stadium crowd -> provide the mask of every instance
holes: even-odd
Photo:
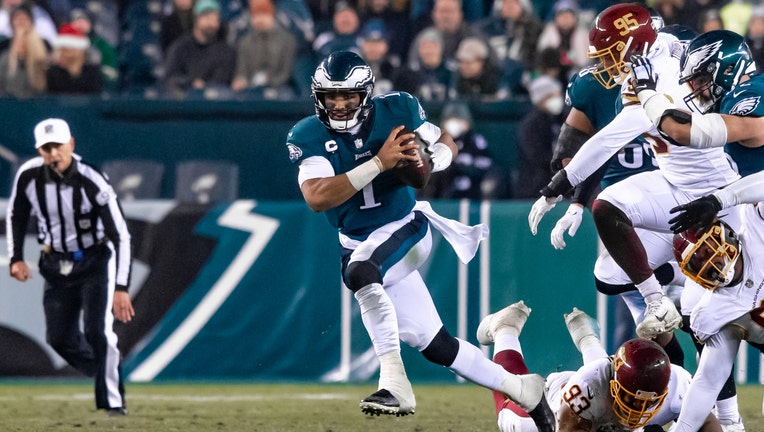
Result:
[[[22,98],[51,94],[124,94],[155,98],[173,98],[301,100],[310,92],[306,82],[320,60],[333,51],[343,49],[358,52],[373,68],[377,81],[375,91],[379,93],[393,89],[407,91],[423,101],[492,101],[527,96],[534,78],[552,74],[564,88],[570,76],[592,62],[587,58],[588,30],[597,13],[614,2],[603,0],[489,0],[475,1],[445,0],[357,0],[332,2],[312,0],[164,0],[117,1],[65,0],[2,0],[0,15],[0,96]],[[753,2],[720,0],[651,1],[645,4],[661,15],[667,24],[680,24],[702,31],[722,27],[745,35],[757,61],[764,52],[764,8],[754,7]]]
[[[0,11],[0,98],[25,98],[75,94],[178,100],[307,101],[310,94],[310,77],[321,59],[340,48],[356,52],[371,66],[376,78],[375,95],[395,89],[408,92],[424,103],[463,104],[458,122],[470,126],[456,139],[464,156],[455,162],[460,172],[420,193],[422,197],[487,199],[532,198],[552,173],[547,163],[570,108],[561,103],[570,77],[594,62],[587,57],[589,29],[597,13],[615,2],[604,0],[344,0],[335,2],[312,0],[2,0]],[[764,8],[749,2],[722,0],[651,1],[645,3],[668,24],[681,24],[700,31],[722,27],[744,34],[759,66],[764,64]],[[490,145],[473,126],[470,108],[482,103],[508,100],[529,101],[531,109],[519,124],[515,165],[509,169],[492,163]],[[445,117],[434,111],[444,127]]]

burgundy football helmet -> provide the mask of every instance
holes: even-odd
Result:
[[[608,89],[612,88],[623,83],[628,76],[628,72],[625,63],[630,61],[631,55],[638,54],[645,55],[657,37],[650,12],[644,7],[634,4],[617,4],[607,8],[598,14],[589,35],[589,50],[588,57],[599,61],[593,73],[599,83]]]
[[[682,272],[695,282],[707,289],[712,290],[721,285],[728,285],[732,280],[735,274],[734,267],[740,255],[740,242],[732,228],[723,221],[717,219],[706,229],[690,229],[674,235],[673,242],[673,251]]]
[[[671,372],[670,361],[664,350],[656,343],[650,340],[638,338],[627,341],[618,348],[613,358],[613,378],[610,382],[610,393],[613,399],[612,409],[621,424],[627,428],[634,429],[644,426],[660,409],[668,392],[668,388]]]

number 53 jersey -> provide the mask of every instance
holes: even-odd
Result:
[[[550,374],[547,378],[547,389],[546,396],[550,407],[557,414],[562,404],[566,404],[579,416],[592,422],[593,426],[592,431],[600,429],[614,431],[628,431],[632,430],[621,425],[613,411],[613,398],[610,392],[610,382],[613,378],[614,369],[612,357],[606,357],[587,363],[576,371],[567,371]],[[647,424],[664,426],[678,417],[683,399],[691,380],[691,374],[683,368],[672,364],[668,393],[663,404],[658,412]]]

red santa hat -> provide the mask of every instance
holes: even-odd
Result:
[[[64,24],[59,29],[58,35],[54,42],[54,46],[58,47],[80,49],[86,49],[90,46],[90,42],[86,35],[84,35],[81,31],[70,24]]]

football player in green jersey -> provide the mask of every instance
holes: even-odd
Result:
[[[372,97],[374,77],[370,67],[354,52],[339,51],[331,54],[320,63],[313,76],[311,88],[317,113],[298,122],[289,133],[287,139],[290,161],[299,164],[298,181],[305,200],[313,210],[324,212],[331,226],[337,229],[342,250],[342,278],[359,303],[362,318],[380,363],[379,390],[361,401],[360,408],[367,414],[407,415],[415,411],[415,398],[400,355],[400,339],[421,352],[428,361],[447,367],[464,378],[508,396],[529,412],[542,432],[554,430],[554,417],[544,398],[544,379],[538,374],[515,375],[484,356],[478,347],[452,336],[444,326],[418,268],[426,261],[432,246],[431,226],[441,232],[463,262],[470,261],[488,231],[485,225],[469,226],[440,216],[425,202],[416,201],[413,189],[400,181],[391,171],[401,159],[415,159],[403,152],[414,147],[413,134],[398,134],[404,126],[416,132],[426,144],[433,173],[447,168],[458,151],[451,137],[429,121],[416,98],[404,92],[393,92]]]
[[[693,89],[690,101],[700,108],[700,113],[689,114],[679,110],[668,100],[651,89],[650,78],[644,66],[635,68],[636,79],[641,82],[639,97],[646,111],[661,132],[672,139],[675,144],[698,148],[717,147],[723,146],[734,162],[741,177],[764,170],[764,151],[756,150],[764,144],[764,104],[760,103],[764,91],[764,76],[751,74],[756,70],[753,58],[744,38],[736,33],[725,30],[716,30],[702,34],[693,40],[682,62],[680,81],[689,84]]]

